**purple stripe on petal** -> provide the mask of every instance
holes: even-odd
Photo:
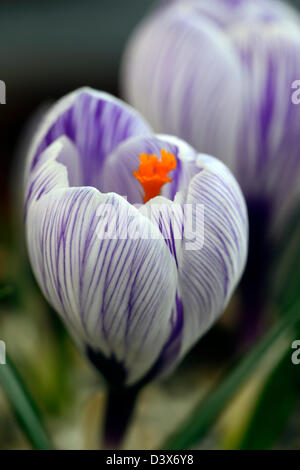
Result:
[[[85,349],[87,345],[95,353],[99,352],[107,358],[113,358],[126,370],[126,384],[131,384],[141,379],[157,361],[172,332],[172,311],[175,300],[177,281],[177,272],[176,265],[158,230],[154,241],[143,236],[153,229],[151,222],[123,199],[116,194],[104,195],[92,188],[68,188],[58,186],[29,204],[26,222],[28,248],[31,262],[36,278],[49,302],[62,317],[76,340]],[[134,219],[141,236],[136,239],[126,235],[128,230],[128,221]],[[107,227],[112,228],[113,221],[120,230],[116,236],[107,237]]]
[[[99,188],[99,179],[103,163],[106,157],[110,153],[122,142],[130,137],[152,133],[149,128],[140,116],[130,107],[107,94],[88,89],[82,89],[60,100],[46,115],[43,123],[35,137],[30,152],[30,171],[33,171],[37,164],[43,151],[61,136],[66,136],[75,146],[80,157],[81,180],[79,185],[91,186]]]
[[[199,237],[199,243],[191,250],[187,249],[187,245],[183,244],[181,260],[179,267],[179,285],[184,311],[188,312],[185,316],[182,344],[182,353],[189,349],[196,340],[206,331],[223,311],[234,289],[242,274],[246,261],[247,252],[248,232],[247,214],[244,199],[239,187],[231,174],[223,164],[214,158],[200,155],[198,163],[202,170],[191,181],[185,203],[192,205],[193,218],[196,214],[196,207],[200,204],[204,206],[204,219],[202,228],[200,221],[195,220],[193,225],[197,227],[196,233]],[[203,228],[203,239],[198,231]]]
[[[276,233],[275,227],[284,226],[283,213],[287,219],[299,196],[299,187],[297,183],[300,173],[300,152],[298,143],[300,131],[300,107],[292,103],[292,83],[300,74],[300,28],[292,24],[282,21],[278,24],[271,23],[262,27],[254,24],[232,33],[232,40],[241,58],[244,74],[244,81],[247,92],[244,97],[242,119],[240,125],[237,151],[232,166],[247,199],[260,199],[264,201],[269,201],[272,206],[272,215],[268,229],[269,233]]]
[[[197,16],[193,8],[188,5],[175,5],[156,11],[144,21],[131,39],[124,57],[123,76],[124,95],[149,120],[155,131],[176,135],[187,141],[200,152],[207,153],[220,157],[230,158],[236,146],[236,130],[240,117],[240,98],[243,88],[241,80],[240,64],[230,41],[218,27],[204,17]]]

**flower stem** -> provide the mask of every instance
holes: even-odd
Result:
[[[112,387],[109,389],[106,407],[106,412],[104,429],[103,442],[105,449],[116,449],[120,448],[122,442],[133,414],[136,399],[140,389],[139,387],[123,388]]]

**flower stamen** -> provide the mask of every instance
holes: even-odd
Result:
[[[154,154],[149,155],[144,153],[140,154],[140,166],[133,173],[135,177],[141,184],[144,190],[144,203],[159,195],[162,187],[164,184],[174,181],[167,175],[171,170],[175,169],[177,164],[175,156],[163,149],[161,151],[161,160]]]

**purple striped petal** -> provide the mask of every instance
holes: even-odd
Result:
[[[259,21],[265,23],[284,19],[295,21],[295,10],[290,6],[280,1],[274,0],[190,0],[174,0],[173,3],[181,4],[182,7],[191,9],[194,15],[204,15],[220,27],[226,29],[237,23],[245,20],[248,21]]]
[[[183,306],[185,313],[182,346],[182,354],[203,335],[224,310],[232,293],[241,277],[246,263],[248,242],[248,222],[245,201],[240,189],[233,176],[223,164],[213,157],[200,155],[198,162],[200,171],[193,179],[189,187],[186,203],[191,205],[196,233],[202,231],[202,220],[196,217],[199,204],[204,206],[204,238],[199,237],[193,249],[183,249],[182,259],[179,270],[179,283]]]
[[[173,309],[177,284],[177,271],[176,264],[158,229],[154,240],[147,238],[147,234],[156,230],[148,219],[121,197],[115,194],[102,194],[92,187],[70,187],[66,164],[77,155],[72,144],[64,138],[55,142],[41,154],[38,164],[31,173],[31,180],[29,184],[32,188],[26,219],[27,242],[31,264],[36,278],[46,298],[56,311],[60,314],[80,346],[119,364],[124,369],[126,385],[131,384],[141,379],[158,360],[173,331]],[[136,240],[131,234],[129,221],[140,235]],[[77,178],[75,172],[70,176]],[[116,226],[119,232],[113,232]]]
[[[268,202],[272,211],[272,223],[273,235],[283,224],[283,218],[288,216],[294,205],[299,202],[300,155],[299,139],[300,131],[300,106],[293,104],[291,87],[296,78],[300,76],[300,28],[290,23],[283,22],[279,24],[270,22],[262,27],[256,24],[252,25],[242,25],[231,31],[231,38],[240,56],[244,77],[245,94],[242,103],[242,117],[238,133],[238,146],[233,158],[227,162],[233,170],[248,200],[260,200]]]
[[[176,135],[188,142],[199,151],[219,157],[225,156],[229,159],[236,146],[236,127],[239,121],[240,98],[242,91],[241,72],[238,61],[231,44],[220,29],[207,19],[201,20],[191,9],[176,5],[160,9],[144,21],[133,36],[125,53],[123,64],[123,82],[124,94],[128,101],[148,119],[156,131]]]
[[[156,197],[149,201],[139,209],[142,214],[149,218],[154,226],[160,231],[167,246],[176,264],[177,269],[179,270],[182,262],[183,250],[184,220],[183,204],[184,196],[182,192],[176,194],[174,201],[171,201],[165,197]],[[188,311],[184,311],[181,295],[180,284],[177,284],[176,299],[171,315],[172,333],[161,354],[157,364],[157,375],[164,376],[172,372],[178,363],[182,356],[181,351],[182,351],[183,333],[184,326],[188,320]],[[199,339],[202,335],[201,331],[197,331]]]
[[[63,188],[71,186],[80,186],[80,181],[81,177],[80,170],[80,158],[76,148],[72,142],[64,136],[62,136],[45,149],[41,154],[38,162],[30,174],[26,181],[25,194],[26,194],[25,213],[26,213],[31,202],[39,199],[44,195],[56,188]]]
[[[169,361],[168,365],[164,363],[164,373],[169,367],[173,369],[178,361],[212,325],[225,308],[243,272],[246,262],[248,242],[248,218],[244,199],[239,187],[230,171],[218,160],[209,156],[199,155],[197,159],[198,174],[193,177],[188,187],[186,195],[178,193],[174,201],[161,197],[154,198],[140,209],[161,232],[178,268],[179,279],[173,316],[177,321],[177,336],[174,332],[173,340],[164,352]],[[180,314],[184,315],[180,324]]]
[[[66,136],[75,146],[80,157],[81,181],[81,186],[91,186],[99,188],[99,180],[103,163],[107,155],[113,151],[121,142],[131,137],[151,133],[150,129],[143,119],[131,108],[119,100],[105,93],[87,88],[82,88],[64,97],[55,104],[46,115],[33,141],[29,152],[27,172],[32,171],[38,163],[40,156],[45,149],[61,136]]]

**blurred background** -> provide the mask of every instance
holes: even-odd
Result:
[[[6,83],[6,104],[0,107],[0,286],[9,286],[13,293],[0,303],[0,339],[5,341],[9,352],[42,413],[56,448],[91,449],[99,447],[100,423],[104,408],[105,386],[101,378],[76,351],[62,325],[41,296],[33,278],[26,257],[23,242],[20,197],[22,189],[20,175],[22,164],[19,147],[24,135],[24,130],[33,113],[75,88],[86,85],[118,95],[119,67],[124,46],[132,30],[153,4],[153,0],[84,0],[1,0],[0,5],[0,79]],[[223,366],[233,358],[235,353],[234,316],[238,296],[235,297],[224,317],[186,359],[174,376],[162,384],[152,384],[144,389],[137,406],[136,415],[125,442],[125,447],[140,449],[156,448],[187,414],[212,383],[221,374]],[[235,448],[263,380],[272,363],[272,357],[242,391],[201,446],[205,448]],[[7,398],[0,390],[0,449],[31,448],[21,431]],[[300,448],[300,400],[294,407],[278,437],[276,448]],[[293,4],[300,8],[300,0],[294,0]]]

